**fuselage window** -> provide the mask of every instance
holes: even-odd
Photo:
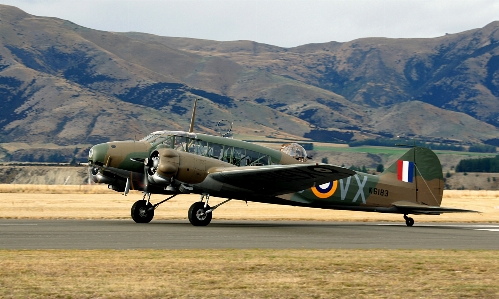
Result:
[[[188,139],[187,149],[189,153],[191,153],[202,156],[207,156],[209,148],[208,147],[208,143],[204,141],[200,140],[192,139]]]
[[[268,156],[261,153],[255,152],[256,151],[247,150],[246,153],[248,161],[248,165],[253,166],[269,165],[270,164],[269,162],[270,160]]]
[[[223,148],[221,145],[217,144],[209,144],[208,147],[208,151],[207,156],[208,156],[215,159],[222,160],[223,156]]]
[[[233,164],[232,161],[232,147],[226,146],[222,146],[221,159],[222,161],[227,162]]]

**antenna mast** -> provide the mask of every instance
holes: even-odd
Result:
[[[195,115],[196,107],[198,99],[196,99],[194,105],[192,113],[191,120],[190,124],[189,133],[192,133],[194,128]]]

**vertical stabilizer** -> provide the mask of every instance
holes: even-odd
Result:
[[[404,200],[417,202],[415,203],[431,206],[440,206],[442,200],[444,185],[442,167],[438,157],[432,150],[422,147],[414,147],[408,151],[403,155],[380,175],[384,180],[397,181],[399,186],[407,186],[415,191],[414,195],[406,197]]]

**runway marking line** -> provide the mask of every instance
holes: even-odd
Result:
[[[38,224],[0,224],[0,226],[38,226]]]
[[[422,224],[419,224],[418,227],[452,227],[464,229],[469,229],[477,231],[482,231],[499,232],[499,225],[451,225],[453,224],[445,225],[444,225]],[[400,224],[391,223],[380,223],[379,226],[398,226],[402,224],[398,223]]]

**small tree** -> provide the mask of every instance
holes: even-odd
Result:
[[[322,163],[328,164],[328,158],[327,157],[323,157],[321,160]]]
[[[384,165],[382,164],[378,164],[377,169],[376,167],[376,171],[382,173],[380,172],[384,172]]]

